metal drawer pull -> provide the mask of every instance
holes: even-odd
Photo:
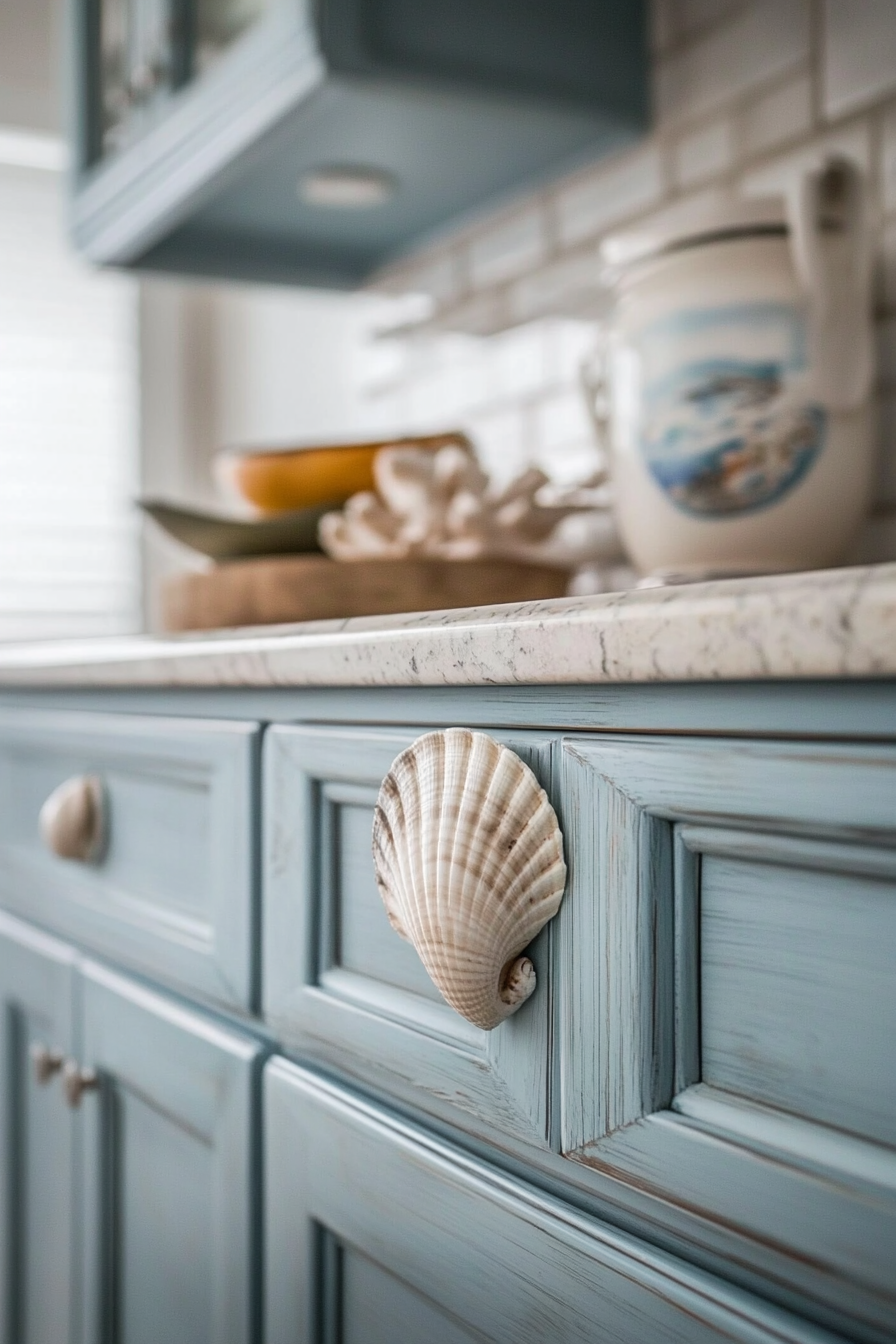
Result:
[[[533,773],[516,754],[484,734],[458,727],[422,736],[396,759],[381,786],[374,815],[373,852],[377,883],[392,927],[415,947],[429,975],[447,1002],[473,1024],[489,1031],[516,1010],[534,992],[536,977],[532,961],[520,954],[559,909],[566,878],[562,836],[554,809]]]
[[[39,818],[40,833],[47,847],[61,858],[92,863],[101,857],[106,841],[106,808],[102,781],[95,775],[83,775],[71,778],[55,789],[42,806]]]
[[[62,1069],[64,1062],[64,1056],[62,1052],[41,1042],[35,1042],[30,1047],[30,1053],[35,1081],[40,1085],[45,1085],[50,1082],[54,1075]]]
[[[99,1087],[99,1079],[95,1070],[81,1067],[76,1060],[67,1060],[64,1065],[63,1072],[63,1088],[68,1105],[73,1109],[77,1109],[85,1092],[96,1091]]]

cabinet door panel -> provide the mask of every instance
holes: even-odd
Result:
[[[266,1315],[269,1344],[370,1344],[388,1339],[407,1344],[543,1344],[718,1344],[832,1340],[828,1335],[602,1225],[452,1149],[281,1059],[266,1067]]]
[[[896,749],[881,746],[605,737],[567,739],[563,745],[562,808],[570,858],[569,891],[558,916],[563,1152],[568,1158],[678,1206],[698,1243],[802,1294],[808,1309],[869,1341],[892,1338],[896,1233],[896,982],[891,971],[896,935]]]
[[[264,750],[264,1015],[286,1047],[352,1075],[480,1135],[504,1143],[508,1137],[545,1149],[551,1140],[550,1039],[550,926],[529,948],[539,979],[534,995],[520,1010],[492,1032],[482,1032],[449,1008],[431,982],[414,948],[392,930],[376,885],[371,848],[373,813],[379,788],[395,757],[420,735],[414,731],[334,726],[276,726],[267,732]],[[493,733],[528,764],[549,791],[552,783],[553,740],[537,733]]]
[[[97,1071],[100,1089],[83,1097],[85,1340],[114,1344],[154,1344],[167,1338],[182,1344],[248,1344],[256,1327],[254,1216],[256,1157],[253,1117],[260,1044],[94,964],[82,969],[83,1023],[82,1064]]]
[[[340,1247],[334,1243],[341,1333],[340,1344],[394,1344],[398,1341],[424,1340],[439,1344],[475,1344],[483,1337],[472,1333],[426,1297],[383,1269],[374,1261],[348,1247]]]
[[[31,1049],[45,1047],[67,1057],[73,1049],[73,1001],[74,953],[64,945],[6,915],[0,914],[0,1076],[3,1080],[0,1109],[0,1338],[7,1344],[66,1344],[74,1340],[73,1295],[75,1210],[74,1206],[73,1127],[57,1073],[42,1084],[35,1078]]]
[[[703,853],[701,865],[701,1079],[706,1084],[896,1148],[896,1005],[892,991],[893,949],[896,944],[896,854],[891,878],[831,871]]]

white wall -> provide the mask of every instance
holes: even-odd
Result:
[[[395,312],[396,304],[382,297],[236,285],[189,284],[174,280],[145,279],[141,285],[140,353],[141,369],[141,493],[205,507],[233,507],[234,501],[224,499],[215,482],[213,459],[220,450],[233,447],[273,447],[359,436],[369,432],[374,421],[357,372],[373,328]],[[150,627],[158,625],[158,587],[168,573],[204,563],[148,525],[144,537],[144,602]]]

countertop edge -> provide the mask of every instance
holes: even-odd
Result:
[[[135,636],[0,647],[0,688],[331,687],[589,684],[888,677],[896,674],[896,563],[651,589],[505,606],[362,618],[180,637]]]

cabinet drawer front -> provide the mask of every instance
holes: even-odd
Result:
[[[614,1174],[700,1215],[704,1225],[693,1233],[712,1249],[738,1255],[817,1300],[826,1315],[871,1339],[885,1338],[896,1314],[892,1258],[896,1237],[896,981],[891,969],[896,941],[896,749],[881,747],[592,737],[564,741],[563,803],[572,862],[568,895],[559,915],[563,1150],[570,1159]]]
[[[490,1033],[474,1027],[449,1008],[431,982],[416,953],[390,926],[375,880],[371,844],[374,807],[380,785],[396,756],[425,730],[390,731],[335,725],[274,727],[267,733],[264,751],[264,1008],[266,1019],[288,1048],[326,1063],[488,1138],[513,1137],[543,1147],[549,1142],[549,1081],[550,925],[529,948],[538,979],[534,995],[515,1014]],[[492,733],[527,762],[550,793],[553,743],[547,736]]]
[[[221,1003],[251,1008],[254,994],[255,927],[254,816],[259,730],[258,724],[100,714],[8,710],[0,714],[0,900],[6,906],[111,957]],[[106,839],[95,860],[83,861],[56,857],[41,837],[37,822],[43,803],[61,784],[88,775],[101,781]]]
[[[547,1339],[582,1344],[606,1339],[618,1344],[707,1344],[736,1341],[831,1341],[828,1335],[602,1225],[454,1151],[284,1061],[274,1059],[265,1070],[266,1236],[266,1315],[269,1344],[304,1344],[332,1338],[376,1344],[399,1340],[406,1344],[543,1344]]]

